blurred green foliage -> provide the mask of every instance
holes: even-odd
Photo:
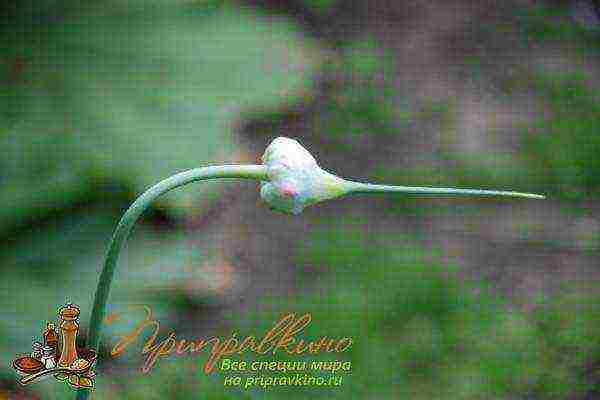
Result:
[[[600,49],[600,44],[597,40],[598,31],[598,27],[591,29],[574,22],[570,17],[572,3],[566,2],[555,6],[539,5],[532,8],[518,10],[519,24],[525,35],[539,43],[557,43],[562,44],[567,43],[576,47],[581,54],[597,54]]]
[[[120,395],[136,398],[142,390],[170,393],[175,387],[181,390],[175,398],[185,398],[199,389],[199,398],[235,399],[240,398],[347,398],[361,397],[433,399],[507,398],[527,395],[535,398],[558,399],[587,393],[591,387],[583,379],[580,368],[600,351],[595,318],[600,297],[566,293],[540,303],[533,319],[517,310],[508,311],[505,301],[479,281],[476,285],[456,279],[454,268],[419,250],[419,245],[402,232],[365,233],[360,229],[361,219],[347,218],[343,221],[321,220],[297,252],[296,264],[320,269],[319,282],[311,292],[294,298],[263,298],[260,313],[251,312],[228,314],[232,327],[242,337],[264,333],[284,314],[291,312],[298,314],[311,313],[312,323],[297,337],[309,340],[323,336],[355,338],[354,351],[333,357],[321,356],[286,357],[278,352],[277,360],[346,360],[352,362],[352,373],[344,375],[344,384],[332,390],[304,387],[241,390],[234,388],[223,390],[222,381],[230,373],[218,371],[208,377],[198,371],[206,360],[205,355],[165,360],[153,374],[156,378],[143,377],[134,385],[125,385]],[[314,279],[309,272],[299,273],[299,279],[309,281]],[[272,359],[267,356],[249,356],[249,360]],[[226,337],[231,333],[225,330],[219,333]]]
[[[549,119],[541,120],[531,127],[523,151],[532,155],[539,164],[537,168],[537,181],[547,180],[544,185],[556,187],[559,195],[567,199],[581,199],[585,196],[598,196],[600,188],[600,138],[595,133],[600,125],[600,98],[598,92],[587,88],[582,78],[570,77],[544,76],[535,82],[536,90],[546,101],[552,114]]]
[[[302,0],[304,4],[305,4],[312,9],[318,12],[326,12],[332,9],[334,5],[335,5],[337,0]]]
[[[316,298],[305,310],[323,310],[322,320],[317,311],[316,324],[325,331],[345,331],[329,327],[330,321],[347,324],[346,332],[356,332],[356,326],[362,327],[357,340],[363,350],[354,361],[357,368],[369,371],[370,382],[383,390],[395,387],[393,394],[409,398],[506,398],[528,393],[540,398],[563,398],[575,388],[582,389],[582,384],[571,372],[574,362],[564,362],[566,355],[559,346],[551,346],[554,334],[559,337],[564,333],[558,329],[550,332],[547,326],[530,321],[520,311],[508,311],[503,300],[485,288],[485,283],[478,282],[476,286],[457,280],[453,266],[442,264],[420,250],[418,245],[400,231],[392,231],[382,234],[354,231],[361,221],[346,220],[342,222],[325,222],[309,240],[299,263],[328,268],[321,292],[333,297],[342,296],[339,301],[320,306]],[[577,353],[600,349],[597,338],[584,332],[590,342],[584,343],[573,334],[571,343]],[[356,282],[353,292],[361,299],[349,300],[343,297],[348,282]],[[555,304],[545,303],[539,315],[556,313]],[[569,316],[576,304],[572,304],[560,310]],[[582,316],[580,329],[591,321]],[[344,250],[331,253],[329,246]],[[595,301],[585,308],[590,311],[594,309]]]
[[[127,184],[136,193],[174,172],[214,162],[231,161],[236,151],[231,137],[234,119],[241,108],[273,107],[294,92],[306,88],[314,60],[309,39],[301,40],[293,24],[270,21],[248,10],[213,4],[174,7],[159,3],[135,8],[135,2],[122,5],[87,3],[52,23],[28,24],[18,19],[11,25],[3,26],[2,41],[10,45],[1,47],[0,58],[5,62],[0,110],[3,116],[0,146],[8,156],[0,161],[1,178],[0,197],[4,206],[0,215],[0,227],[49,212],[76,200],[98,183],[107,180]],[[199,189],[167,196],[162,202],[186,206],[201,193],[207,194],[206,185]]]

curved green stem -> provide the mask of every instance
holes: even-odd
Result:
[[[378,185],[349,181],[349,189],[350,193],[388,193],[392,192],[409,194],[426,195],[449,195],[486,196],[502,196],[519,197],[540,199],[544,199],[545,196],[537,194],[508,191],[485,190],[471,189],[449,188],[419,187],[401,186]]]
[[[165,179],[150,188],[137,198],[121,218],[112,236],[105,258],[103,269],[101,273],[96,291],[89,326],[87,342],[86,346],[97,351],[99,346],[99,339],[110,289],[120,252],[128,236],[137,220],[155,199],[165,193],[192,182],[204,180],[226,178],[236,178],[260,180],[267,180],[266,169],[263,165],[223,165],[198,168],[182,172]],[[88,395],[87,390],[78,391],[77,399],[86,399]]]

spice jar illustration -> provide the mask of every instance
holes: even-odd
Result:
[[[58,346],[59,340],[58,334],[55,329],[55,324],[50,322],[49,322],[43,335],[44,345],[52,348],[54,353],[54,354],[58,355],[58,350],[59,350]]]
[[[73,361],[78,358],[76,347],[76,338],[79,326],[77,321],[80,311],[78,307],[68,303],[66,306],[60,309],[59,315],[62,320],[60,326],[60,330],[62,347],[60,357],[58,364],[59,367],[70,367]]]
[[[32,344],[32,348],[31,357],[37,359],[37,360],[41,360],[42,356],[42,351],[43,347],[42,343],[38,342],[33,342]]]

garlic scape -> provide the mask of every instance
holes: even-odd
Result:
[[[260,196],[271,208],[285,213],[298,214],[306,207],[327,200],[355,193],[395,193],[419,195],[505,196],[543,199],[543,195],[506,191],[448,188],[437,188],[379,185],[349,181],[339,177],[320,168],[316,160],[298,141],[280,136],[270,143],[262,157],[263,165],[229,165],[201,167],[182,172],[167,178],[151,187],[138,197],[123,215],[116,227],[108,247],[95,295],[87,339],[86,347],[98,351],[99,341],[106,305],[120,252],[136,221],[157,197],[172,190],[196,181],[231,178],[261,180]],[[86,399],[89,394],[87,390],[80,390],[77,395],[77,399]]]

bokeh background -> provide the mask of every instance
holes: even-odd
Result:
[[[317,205],[294,217],[275,213],[260,203],[256,182],[196,184],[162,198],[140,221],[122,256],[109,302],[110,312],[125,312],[131,304],[150,304],[166,333],[174,329],[181,338],[261,334],[284,312],[311,313],[314,321],[304,337],[347,336],[355,338],[354,350],[340,357],[354,364],[342,387],[247,390],[223,388],[220,372],[207,377],[200,371],[206,356],[179,357],[163,361],[147,376],[140,374],[142,342],[137,342],[121,358],[111,360],[107,353],[126,328],[118,324],[105,331],[94,399],[315,399],[600,399],[600,213],[600,5],[592,0],[556,1],[512,0],[355,1],[331,0],[231,1],[191,0],[11,0],[0,5],[0,398],[23,399],[70,398],[71,389],[51,381],[19,388],[9,363],[16,354],[25,353],[67,300],[82,307],[80,342],[83,346],[91,305],[107,241],[120,215],[144,188],[177,171],[216,163],[256,163],[267,143],[279,134],[299,139],[326,168],[352,179],[378,183],[508,189],[547,194],[548,200],[392,197],[353,197]]]

